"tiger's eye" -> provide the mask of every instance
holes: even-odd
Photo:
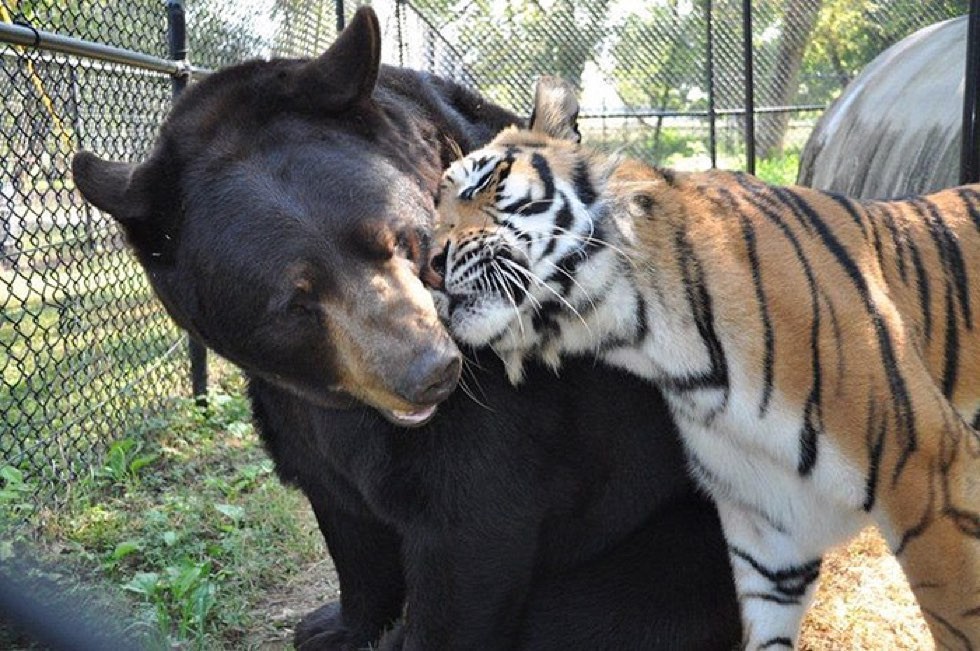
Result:
[[[631,215],[635,217],[650,216],[656,204],[656,200],[650,195],[643,193],[638,193],[633,195],[629,203],[628,209]]]

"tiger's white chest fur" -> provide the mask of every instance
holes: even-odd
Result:
[[[506,363],[512,378],[519,381],[524,355],[533,354],[558,369],[564,353],[593,353],[596,358],[660,385],[673,412],[689,456],[691,472],[714,497],[733,501],[766,519],[774,527],[807,544],[815,555],[852,535],[869,521],[861,506],[864,496],[864,472],[852,465],[829,440],[821,440],[820,455],[808,476],[802,479],[797,469],[804,416],[802,405],[784,400],[777,389],[765,414],[758,413],[759,396],[763,391],[758,374],[749,373],[750,361],[741,359],[737,332],[717,335],[726,366],[725,386],[678,387],[677,378],[710,377],[713,362],[711,352],[678,292],[657,291],[658,283],[636,283],[636,274],[656,274],[656,269],[631,267],[618,253],[606,248],[581,266],[565,298],[574,310],[563,310],[545,328],[512,328],[493,345]],[[541,303],[555,300],[548,288],[535,288],[535,299],[524,306],[522,320],[530,325]],[[644,292],[637,289],[638,285],[654,288]]]

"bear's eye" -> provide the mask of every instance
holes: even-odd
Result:
[[[287,305],[287,311],[290,315],[319,321],[323,314],[321,305],[311,293],[302,290],[298,290],[289,301]]]
[[[387,226],[367,223],[358,228],[353,237],[355,246],[370,260],[382,262],[392,259],[396,246],[396,238]]]
[[[413,230],[402,230],[395,237],[395,246],[398,252],[418,267],[423,255],[426,243],[427,234]]]
[[[322,307],[314,290],[313,283],[309,277],[302,276],[295,279],[291,286],[285,293],[286,300],[282,303],[284,312],[292,317],[318,318],[322,311]]]

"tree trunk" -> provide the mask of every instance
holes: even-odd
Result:
[[[786,106],[795,100],[798,92],[799,74],[805,49],[809,42],[821,5],[821,0],[787,0],[784,6],[783,26],[774,67],[768,84],[760,85],[757,107]],[[789,112],[763,113],[758,119],[756,148],[762,159],[780,153],[790,117]]]

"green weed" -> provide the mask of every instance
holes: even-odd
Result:
[[[106,455],[105,465],[95,473],[96,477],[107,480],[118,487],[138,483],[140,472],[158,457],[158,453],[142,453],[144,446],[144,442],[131,438],[126,438],[111,444]]]
[[[758,159],[756,166],[756,175],[767,182],[779,185],[792,185],[796,183],[801,151],[798,147],[784,150],[782,154],[765,159]]]
[[[103,461],[72,483],[72,489],[60,509],[13,513],[19,500],[29,504],[34,490],[18,469],[8,466],[0,469],[0,519],[0,523],[21,521],[16,527],[0,527],[0,557],[25,553],[23,541],[47,551],[49,561],[101,590],[124,595],[132,610],[128,617],[148,628],[147,648],[240,649],[256,630],[267,630],[270,622],[253,612],[256,603],[325,552],[303,496],[281,485],[253,430],[242,377],[218,361],[216,387],[203,409],[189,399],[173,399],[173,409],[163,417],[150,418],[108,448]]]

